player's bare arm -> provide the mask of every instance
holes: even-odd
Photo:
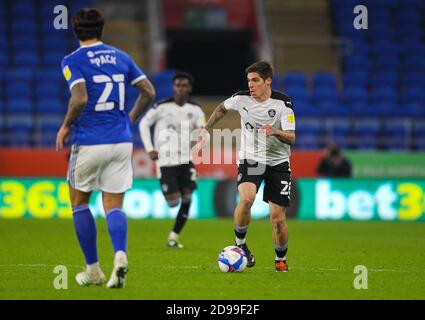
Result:
[[[154,100],[156,96],[155,90],[151,82],[147,79],[143,79],[135,84],[135,88],[139,90],[140,94],[133,107],[129,115],[131,124],[133,124]]]
[[[83,111],[88,101],[88,97],[85,83],[83,82],[77,84],[72,88],[71,93],[68,110],[65,116],[64,122],[58,132],[56,140],[56,150],[62,149],[64,141],[68,138],[69,133],[71,124],[78,118]]]
[[[295,131],[293,130],[282,130],[276,129],[272,127],[269,125],[262,125],[261,129],[266,135],[267,136],[274,136],[282,142],[289,145],[293,145],[295,141]]]
[[[209,136],[209,132],[208,131],[212,129],[217,122],[226,114],[227,110],[224,106],[224,102],[221,102],[216,108],[211,115],[207,123],[204,128],[201,129],[199,134],[198,136],[197,143],[194,148],[194,152],[195,150],[197,152],[203,148]]]
[[[226,114],[227,110],[224,106],[224,102],[221,102],[216,108],[211,115],[207,123],[204,128],[206,130],[211,130],[216,123]]]

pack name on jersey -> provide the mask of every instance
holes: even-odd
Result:
[[[116,65],[116,56],[110,55],[101,55],[95,58],[91,58],[90,61],[91,64],[96,64],[98,67],[105,64],[111,64]]]

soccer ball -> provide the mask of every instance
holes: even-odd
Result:
[[[245,252],[240,248],[236,246],[226,246],[220,253],[218,257],[218,263],[219,267],[222,272],[242,272],[246,268],[247,262],[247,257]]]

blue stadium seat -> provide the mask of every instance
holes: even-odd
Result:
[[[6,78],[5,78],[8,83],[13,82],[29,82],[33,80],[35,76],[35,72],[33,69],[29,68],[23,68],[17,67],[19,68],[10,69],[6,71]]]
[[[384,144],[387,150],[407,150],[410,144],[410,123],[406,121],[399,120],[393,121],[385,121],[383,126],[384,140]]]
[[[35,68],[39,64],[39,60],[37,54],[33,52],[29,53],[30,52],[23,52],[15,55],[13,60],[13,64],[18,67],[23,68]]]
[[[412,86],[406,87],[403,91],[401,95],[401,102],[405,104],[421,104],[425,109],[425,87],[424,85],[420,85],[418,86]]]
[[[357,149],[366,150],[372,149],[376,149],[379,143],[380,123],[376,120],[363,120],[359,121],[354,121],[354,137],[356,141],[355,145],[356,145]]]
[[[40,82],[36,84],[35,95],[37,99],[48,98],[60,98],[62,95],[62,87],[59,83],[55,82]]]
[[[28,17],[20,16],[18,14],[19,19],[13,20],[11,25],[11,29],[13,36],[27,35],[31,35],[35,36],[36,28],[36,22],[32,17]]]
[[[412,136],[413,142],[413,148],[416,150],[421,151],[425,151],[425,122],[423,121],[418,121],[413,124]]]
[[[9,116],[7,120],[7,135],[9,142],[8,146],[19,147],[28,147],[32,146],[34,124],[32,116],[18,115],[20,116]]]
[[[48,82],[46,81],[56,82],[61,83],[59,82],[64,82],[65,80],[62,74],[61,70],[53,69],[43,69],[41,70],[40,70],[36,73],[35,78],[37,82]]]
[[[361,105],[367,105],[368,103],[368,93],[364,86],[360,87],[354,86],[349,86],[351,87],[346,87],[342,95],[342,99],[345,104],[350,105],[356,104]]]
[[[414,71],[412,72],[407,72],[402,75],[402,80],[401,82],[403,87],[418,86],[425,86],[425,73],[423,73]]]
[[[38,46],[36,37],[32,36],[20,36],[18,37],[13,37],[12,40],[12,47],[14,51],[24,50],[31,51],[37,51]]]
[[[58,98],[46,97],[38,99],[37,98],[36,105],[36,110],[38,114],[63,115],[66,111],[66,103],[62,100]]]
[[[315,88],[312,98],[315,103],[336,104],[338,99],[338,95],[335,88],[330,88],[326,86],[323,87],[321,86]]]
[[[298,103],[309,103],[310,101],[310,95],[306,88],[303,86],[290,86],[285,88],[285,92],[293,99],[295,104]]]
[[[349,116],[351,112],[351,109],[349,105],[347,105],[339,103],[325,102],[320,102],[322,103],[318,103],[319,110],[321,115],[327,118],[332,117],[338,117],[345,118]]]
[[[364,87],[365,89],[368,79],[368,74],[367,70],[354,70],[351,72],[345,72],[343,76],[343,80],[344,86],[345,88],[350,87]]]
[[[398,72],[384,71],[382,72],[376,72],[371,74],[370,77],[370,85],[372,88],[386,86],[391,86],[393,87],[397,85],[398,81]]]
[[[378,118],[383,115],[381,114],[382,110],[382,107],[376,105],[365,103],[353,103],[349,106],[351,107],[350,112],[353,117],[361,118],[372,117]]]
[[[42,147],[55,147],[55,141],[56,135],[62,123],[62,117],[55,117],[49,116],[47,117],[41,117],[38,122],[38,126],[39,138],[38,145]]]
[[[285,87],[294,86],[301,86],[305,87],[307,84],[307,80],[305,74],[301,72],[287,72],[284,76],[283,80],[284,84]]]
[[[55,67],[59,69],[60,69],[61,65],[61,62],[64,56],[65,55],[61,52],[49,52],[43,56],[42,60],[45,67]]]
[[[377,87],[372,90],[370,98],[372,104],[382,105],[389,106],[393,106],[397,103],[398,97],[397,91],[396,88],[388,86],[384,86],[382,87]]]
[[[32,113],[33,109],[33,105],[32,100],[27,98],[23,98],[18,96],[19,97],[10,98],[6,100],[6,105],[7,113],[10,114],[28,114]]]
[[[319,110],[318,106],[314,104],[309,103],[306,99],[306,101],[300,101],[296,99],[298,98],[293,98],[294,106],[295,106],[294,111],[296,115],[297,119],[305,117],[319,116],[321,114],[321,110]]]
[[[395,55],[385,54],[387,55],[382,55],[374,60],[373,69],[378,72],[387,71],[397,72],[399,70],[400,66],[400,62],[399,58]]]
[[[344,148],[348,148],[351,146],[350,141],[350,137],[351,125],[348,119],[344,118],[333,120],[328,120],[326,124],[327,133],[327,137],[328,143],[333,142],[337,143],[340,147]]]
[[[274,74],[273,78],[272,87],[274,90],[283,91],[284,91],[284,86],[283,75],[281,74]]]
[[[336,78],[335,74],[328,72],[318,72],[313,75],[312,81],[313,79],[313,87],[325,87],[336,88]]]
[[[6,95],[9,99],[18,98],[25,98],[30,99],[32,96],[32,87],[29,82],[17,81],[10,81],[7,83],[6,90]]]
[[[373,42],[371,45],[370,52],[373,55],[378,58],[384,54],[397,55],[400,53],[400,49],[399,45],[395,42],[391,41],[380,40],[380,41]]]
[[[0,50],[0,68],[6,68],[9,63],[8,54],[6,50]]]
[[[405,72],[411,72],[416,71],[425,72],[425,57],[417,55],[413,53],[405,57],[403,62],[402,63],[402,67]]]
[[[345,58],[344,61],[344,68],[345,72],[351,72],[351,70],[366,70],[370,65],[370,60],[368,56],[364,55],[364,56],[357,55],[355,56],[350,56]]]
[[[323,133],[323,125],[320,120],[307,120],[299,119],[297,122],[297,138],[295,144],[295,148],[300,149],[304,149],[308,150],[322,148],[325,144]]]
[[[35,1],[27,0],[23,0],[25,1],[15,1],[11,2],[11,6],[10,10],[13,17],[20,17],[31,18],[35,17],[35,13],[37,12],[36,8]]]
[[[397,27],[396,32],[397,37],[401,39],[408,38],[415,38],[420,39],[423,35],[421,24],[407,24],[403,23]]]

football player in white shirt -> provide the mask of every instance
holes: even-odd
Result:
[[[179,241],[179,236],[188,218],[192,193],[196,188],[196,171],[192,161],[190,141],[190,136],[195,129],[203,128],[205,124],[205,116],[199,104],[188,99],[192,90],[193,78],[189,73],[179,72],[173,78],[173,97],[159,101],[154,108],[150,109],[139,124],[140,134],[146,150],[152,160],[157,160],[157,167],[162,191],[167,202],[170,207],[176,207],[181,203],[173,228],[169,235],[167,245],[171,247],[182,248],[183,246]],[[154,145],[152,141],[150,127],[156,123],[154,135]]]
[[[249,66],[246,70],[249,91],[240,91],[217,106],[208,121],[204,129],[200,131],[195,151],[200,151],[209,138],[209,132],[217,122],[230,110],[237,110],[241,117],[242,134],[238,165],[238,178],[237,178],[240,201],[234,211],[234,230],[236,237],[236,244],[246,252],[248,259],[247,267],[252,267],[256,264],[254,256],[250,251],[246,242],[246,236],[251,215],[250,210],[262,181],[265,182],[263,200],[269,204],[271,222],[273,226],[273,239],[276,256],[275,261],[275,272],[288,272],[286,257],[288,246],[288,230],[286,220],[286,212],[290,202],[291,178],[291,173],[289,161],[290,155],[290,147],[295,141],[295,119],[291,99],[283,93],[272,90],[273,67],[266,61],[259,61]]]

